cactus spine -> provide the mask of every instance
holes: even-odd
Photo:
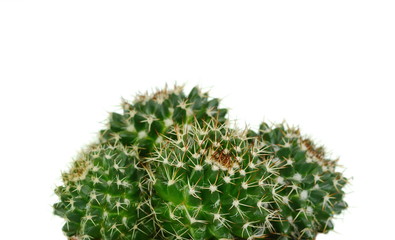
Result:
[[[242,130],[230,127],[225,117],[227,110],[219,108],[219,99],[211,99],[196,86],[187,96],[179,86],[170,91],[166,88],[151,95],[139,95],[133,104],[123,100],[123,114],[112,113],[107,129],[100,131],[100,139],[79,154],[69,171],[62,175],[64,186],[59,186],[55,191],[61,200],[54,205],[54,212],[65,219],[63,230],[70,240],[93,239],[226,239],[314,239],[318,233],[325,233],[333,229],[332,218],[346,208],[343,188],[347,181],[336,169],[336,160],[328,159],[323,147],[318,147],[310,140],[301,136],[299,130],[282,124],[270,126],[263,122],[257,133],[249,129]]]

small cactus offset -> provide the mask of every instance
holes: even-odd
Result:
[[[318,233],[325,233],[333,229],[332,219],[347,207],[343,190],[348,181],[341,173],[336,171],[337,161],[329,159],[324,149],[301,135],[299,130],[283,123],[275,125],[261,124],[257,132],[250,129],[239,129],[230,125],[226,117],[227,109],[219,109],[219,99],[211,99],[196,86],[188,95],[183,93],[183,88],[177,86],[172,90],[159,90],[151,95],[139,95],[133,103],[123,101],[123,114],[112,113],[107,128],[100,131],[98,142],[90,145],[79,154],[69,171],[62,174],[63,184],[55,189],[60,201],[54,204],[54,213],[65,219],[63,231],[70,240],[157,239],[276,239],[280,240],[303,239],[315,239]]]
[[[148,179],[146,173],[139,165],[139,158],[136,148],[123,146],[119,144],[111,145],[100,144],[91,146],[79,155],[68,174],[62,174],[64,185],[57,188],[55,192],[62,200],[54,205],[55,214],[64,218],[66,222],[63,227],[63,232],[71,239],[144,239],[153,232],[153,225],[150,216],[150,206],[145,183]]]
[[[278,161],[279,173],[276,182],[280,184],[283,190],[279,192],[283,199],[288,203],[281,211],[284,219],[288,224],[280,223],[282,230],[279,232],[287,232],[291,233],[292,239],[310,239],[318,233],[325,233],[333,229],[332,220],[335,214],[339,214],[348,206],[344,200],[344,194],[343,187],[347,184],[347,179],[339,172],[335,172],[337,160],[328,159],[322,146],[318,147],[309,139],[301,136],[299,129],[290,128],[281,123],[270,128],[266,123],[261,123],[259,131],[259,138],[262,144],[268,147]]]

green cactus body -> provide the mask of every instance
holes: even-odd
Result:
[[[187,96],[183,91],[183,88],[176,85],[172,91],[166,88],[157,91],[150,95],[144,94],[137,96],[133,104],[124,100],[122,104],[123,114],[111,113],[107,129],[101,130],[100,137],[101,142],[115,142],[119,141],[126,146],[134,145],[139,146],[141,156],[146,156],[150,154],[154,146],[162,141],[162,135],[165,135],[173,125],[186,125],[191,124],[195,121],[199,122],[215,118],[224,123],[227,110],[218,108],[219,103],[219,99],[210,99],[207,93],[203,93],[200,88],[194,87]]]
[[[218,99],[209,100],[208,95],[195,88],[186,96],[181,88],[176,86],[173,90],[162,90],[150,95],[142,95],[133,103],[123,102],[124,114],[112,113],[108,127],[100,132],[100,141],[91,145],[80,153],[69,171],[62,175],[64,184],[55,190],[61,201],[54,204],[54,213],[65,219],[63,232],[72,240],[197,239],[243,239],[312,240],[320,233],[326,233],[333,228],[332,219],[346,208],[343,189],[347,182],[341,173],[336,171],[337,161],[328,158],[323,147],[318,147],[310,140],[301,136],[299,130],[282,124],[271,126],[263,122],[257,133],[247,128],[243,131],[229,127],[225,117],[227,110],[218,107]]]
[[[56,193],[59,197],[61,201],[54,205],[54,213],[66,220],[63,229],[64,233],[72,240],[105,239],[146,239],[154,232],[152,220],[149,216],[150,211],[146,196],[146,189],[144,189],[146,179],[146,172],[140,168],[138,158],[138,153],[135,148],[129,148],[119,144],[115,145],[96,145],[81,153],[68,173],[63,173],[63,178],[64,186],[56,188]]]
[[[157,149],[154,157],[150,158],[153,175],[151,177],[154,184],[155,195],[152,200],[161,233],[164,239],[224,239],[261,237],[277,216],[276,212],[266,208],[264,204],[270,202],[272,192],[271,185],[275,175],[269,172],[277,170],[267,168],[270,160],[264,160],[266,151],[255,144],[250,144],[244,133],[211,122],[207,125],[196,125],[189,129],[174,129],[175,138],[170,138]],[[270,185],[260,185],[261,181]]]
[[[279,174],[276,181],[282,189],[279,193],[279,197],[283,198],[285,204],[278,206],[283,220],[274,225],[276,233],[281,233],[283,239],[314,239],[318,233],[325,233],[334,228],[332,221],[334,215],[339,214],[348,206],[344,200],[344,193],[343,188],[348,181],[340,172],[336,172],[337,160],[332,160],[327,158],[323,147],[316,147],[312,141],[307,138],[302,137],[298,129],[285,126],[285,124],[279,124],[272,127],[265,123],[261,123],[259,131],[259,139],[264,145],[268,146],[276,161],[279,170]]]

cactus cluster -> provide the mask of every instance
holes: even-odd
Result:
[[[325,233],[333,229],[332,219],[346,208],[343,189],[348,180],[340,173],[336,171],[337,161],[328,158],[323,147],[317,146],[309,139],[301,135],[299,129],[288,126],[284,123],[271,125],[262,122],[258,131],[231,126],[226,116],[227,110],[219,108],[219,100],[210,98],[196,86],[188,95],[184,94],[182,87],[176,86],[171,90],[166,88],[151,94],[139,95],[134,102],[122,101],[123,113],[111,113],[108,124],[99,134],[99,139],[81,151],[68,171],[62,174],[63,184],[55,189],[60,201],[54,204],[54,213],[66,220],[62,230],[70,240],[163,239],[274,239],[282,240],[301,239],[315,239],[318,233]]]

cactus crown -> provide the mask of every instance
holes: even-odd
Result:
[[[177,86],[173,91],[163,90],[151,95],[142,95],[133,103],[123,102],[123,114],[112,113],[107,129],[100,131],[100,141],[91,145],[80,154],[68,172],[62,175],[64,184],[55,190],[60,199],[54,206],[54,212],[66,220],[62,231],[71,239],[253,239],[314,239],[318,233],[325,233],[333,228],[332,218],[346,208],[343,188],[348,180],[335,170],[337,161],[327,158],[323,147],[318,147],[309,139],[302,137],[298,129],[279,124],[271,126],[263,122],[257,132],[248,129],[242,130],[230,127],[225,117],[227,110],[218,108],[219,99],[210,99],[196,87],[187,96]]]
[[[162,141],[162,135],[167,133],[173,125],[187,125],[197,121],[199,122],[213,118],[218,119],[219,122],[224,122],[227,109],[218,109],[219,99],[209,99],[208,94],[197,87],[193,88],[188,95],[184,94],[182,86],[175,86],[173,90],[166,87],[162,90],[158,90],[152,94],[141,94],[136,96],[135,100],[131,103],[124,99],[122,101],[123,114],[115,113],[111,113],[107,128],[100,131],[99,139],[102,143],[111,142],[120,142],[125,145],[131,145],[140,147],[140,155],[147,156],[152,152],[154,146]]]

